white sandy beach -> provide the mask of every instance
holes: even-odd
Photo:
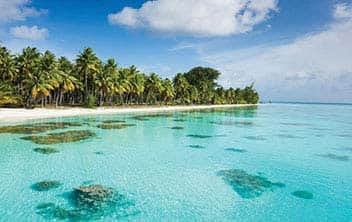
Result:
[[[129,113],[154,112],[177,111],[183,111],[197,109],[222,108],[236,107],[247,106],[253,106],[246,104],[236,104],[232,105],[202,105],[180,106],[162,106],[158,107],[154,106],[150,107],[145,106],[141,107],[102,107],[94,109],[80,108],[40,108],[32,109],[10,108],[0,108],[0,122],[18,122],[26,120],[41,119],[59,117],[75,116],[94,115],[110,114]]]

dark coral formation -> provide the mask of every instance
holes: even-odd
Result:
[[[175,119],[172,121],[179,122],[186,122],[188,120],[182,119]]]
[[[343,150],[347,151],[352,152],[352,147],[344,147]]]
[[[304,137],[294,135],[290,134],[276,134],[277,137],[291,139],[304,139]]]
[[[127,121],[121,120],[106,120],[102,121],[102,123],[106,124],[119,123],[124,123]]]
[[[185,128],[181,126],[173,126],[175,127],[170,127],[170,129],[179,130],[181,130]]]
[[[75,206],[77,206],[81,208],[86,208],[90,209],[94,208],[93,210],[100,207],[104,204],[112,200],[114,193],[112,188],[104,187],[101,185],[89,185],[85,186],[81,186],[77,188],[76,187],[72,193],[72,197],[71,197],[73,201]]]
[[[63,207],[55,205],[54,203],[48,202],[44,202],[46,203],[41,203],[36,206],[36,213],[40,215],[49,220],[58,220],[77,221],[81,221],[85,219],[87,219],[78,210],[72,209],[67,209]]]
[[[228,120],[224,121],[211,121],[210,123],[218,125],[231,126],[235,126],[244,127],[253,126],[254,124],[253,122],[249,121],[239,121]]]
[[[346,138],[352,138],[352,134],[345,133],[343,134],[338,134],[335,136]]]
[[[194,134],[190,134],[188,135],[187,136],[187,137],[196,138],[203,139],[210,138],[213,136],[207,135]]]
[[[113,217],[114,219],[118,219],[138,214],[140,212],[134,208],[134,202],[129,200],[128,198],[121,194],[120,194],[111,188],[100,185],[86,185],[74,189],[68,196],[69,203],[71,207],[67,208],[50,203],[41,203],[36,207],[37,213],[48,219],[55,219],[73,221],[86,221],[102,219],[105,217]]]
[[[290,126],[311,126],[311,124],[307,123],[299,123],[285,122],[280,123],[283,125]]]
[[[291,194],[296,197],[304,199],[313,199],[313,193],[312,193],[308,191],[302,190],[298,190],[291,193]]]
[[[80,123],[68,122],[49,122],[45,123],[40,123],[30,124],[16,125],[4,126],[0,127],[0,133],[22,134],[30,134],[41,133],[54,130],[60,129],[64,129],[70,127],[81,126],[81,124]]]
[[[318,156],[331,159],[333,160],[342,161],[349,161],[349,156],[346,156],[342,155],[342,156],[330,153],[326,154],[318,154]]]
[[[32,150],[38,153],[45,154],[50,154],[57,153],[60,151],[55,148],[51,147],[38,147],[36,148],[35,148]]]
[[[40,136],[31,136],[23,137],[20,139],[29,140],[37,144],[51,144],[66,143],[79,141],[87,139],[92,137],[96,135],[96,134],[88,130],[74,130],[70,131],[67,131],[59,133],[51,133],[46,135]]]
[[[224,115],[230,114],[232,118],[234,115],[235,117],[252,118],[255,116],[256,116],[256,112],[257,106],[255,105],[251,106],[247,106],[230,108],[221,108],[201,109],[196,109],[192,110],[182,111],[182,113],[186,113],[190,114],[195,113],[193,114],[210,113],[215,113],[226,114]]]
[[[55,180],[51,181],[52,180],[48,180],[44,181],[38,182],[32,185],[31,184],[31,189],[35,190],[36,191],[46,191],[60,187],[63,184],[60,182]]]
[[[275,187],[283,187],[286,185],[282,183],[275,183],[270,181],[266,178],[262,176],[248,174],[246,171],[238,169],[232,169],[228,170],[222,170],[218,172],[218,175],[222,177],[233,189],[237,194],[243,198],[255,198],[261,196],[264,192],[268,191],[272,191]]]
[[[248,151],[244,149],[234,148],[226,148],[225,151],[227,151],[239,153],[244,153]]]
[[[173,114],[171,113],[154,113],[156,114],[151,114],[141,115],[135,116],[132,118],[138,120],[142,121],[146,121],[150,119],[151,118],[162,118],[173,117]]]
[[[105,129],[123,129],[128,127],[135,126],[135,124],[101,124],[97,126],[98,128]]]
[[[188,147],[195,149],[205,149],[206,147],[205,146],[197,145],[189,145]]]
[[[244,138],[249,140],[264,141],[266,140],[266,138],[262,136],[245,136]]]
[[[193,119],[199,119],[199,120],[204,118],[200,116],[194,116]]]

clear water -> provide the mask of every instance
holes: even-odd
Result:
[[[251,109],[228,109],[216,112],[175,112],[172,117],[149,118],[146,122],[132,118],[136,114],[62,118],[29,122],[68,121],[90,124],[69,128],[76,129],[88,129],[94,131],[98,136],[77,142],[49,145],[60,149],[59,153],[46,155],[34,152],[32,148],[41,147],[33,142],[20,139],[23,135],[15,134],[0,134],[0,221],[46,221],[44,217],[36,213],[36,206],[43,202],[51,202],[63,206],[68,204],[64,194],[85,183],[101,184],[116,189],[134,203],[133,213],[118,217],[115,213],[102,216],[99,221],[116,221],[116,219],[130,221],[340,221],[352,221],[352,105],[343,105],[274,104],[261,106]],[[240,169],[251,175],[260,175],[271,181],[283,183],[287,186],[265,190],[260,196],[252,198],[244,198],[217,173],[221,170]],[[124,129],[106,130],[95,127],[102,121],[113,119],[125,120],[138,125]],[[30,188],[32,184],[44,180],[58,180],[62,182],[61,187],[44,192],[39,192]],[[313,199],[302,199],[290,194],[297,190],[304,190],[313,193]],[[210,135],[208,138],[194,138],[186,135]],[[243,149],[247,152],[234,152],[226,148]],[[175,122],[174,119],[185,119],[185,122]],[[169,129],[181,125],[184,129]]]

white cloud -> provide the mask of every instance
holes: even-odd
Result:
[[[22,21],[26,20],[27,17],[34,16],[38,16],[47,13],[47,11],[42,9],[37,9],[33,7],[30,6],[31,1],[29,0],[0,0],[0,23],[5,23],[15,21]]]
[[[43,40],[47,38],[49,34],[48,30],[45,28],[39,28],[36,26],[29,27],[27,26],[18,26],[10,29],[10,32],[15,38],[32,40],[34,41],[39,40]]]
[[[340,3],[341,4],[337,4],[335,7],[334,13],[334,17],[338,19],[345,18],[352,18],[352,9],[351,5]]]
[[[252,30],[254,26],[268,19],[270,12],[277,10],[277,0],[157,0],[153,1],[148,1],[143,4],[141,8],[137,9],[126,7],[120,12],[108,15],[109,23],[117,25],[123,25],[135,28],[142,27],[162,32],[171,33],[178,33],[199,36],[225,36],[235,34],[244,33]]]
[[[343,11],[338,5],[333,13],[338,18],[348,18],[343,20],[337,20],[324,30],[318,33],[312,33],[297,39],[289,43],[271,46],[259,46],[248,49],[224,52],[203,57],[203,60],[216,67],[224,73],[221,83],[230,86],[241,86],[254,82],[264,99],[283,100],[308,100],[330,102],[352,102],[352,45],[351,41],[352,37],[352,17],[348,17],[347,5]]]

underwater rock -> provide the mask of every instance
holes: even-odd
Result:
[[[114,193],[112,188],[105,187],[101,185],[89,185],[85,186],[81,186],[77,188],[76,187],[72,193],[72,198],[74,202],[75,205],[80,208],[94,208],[99,207],[103,204],[112,200]]]
[[[121,120],[105,120],[101,122],[105,124],[118,123],[124,123],[127,121]]]
[[[21,134],[30,134],[41,133],[54,130],[60,129],[64,129],[70,127],[81,126],[81,124],[80,123],[68,122],[49,122],[45,123],[36,123],[32,124],[16,125],[4,126],[0,127],[0,133]]]
[[[205,149],[206,147],[205,146],[197,145],[189,145],[188,147],[195,149]]]
[[[45,122],[47,123],[43,123],[41,124],[55,126],[60,126],[65,128],[70,127],[77,127],[82,126],[82,124],[78,122]]]
[[[277,137],[291,139],[304,139],[304,137],[294,135],[290,134],[276,134]]]
[[[318,156],[331,159],[333,160],[342,161],[348,161],[349,159],[349,157],[347,156],[342,156],[330,153],[326,154],[318,154]]]
[[[203,117],[198,116],[194,116],[196,117],[193,117],[193,119],[203,119]]]
[[[175,119],[172,121],[179,122],[186,122],[188,120],[182,119]]]
[[[311,126],[311,124],[307,123],[294,123],[288,122],[284,122],[280,124],[283,124],[281,125],[294,126]]]
[[[151,118],[162,118],[173,117],[173,114],[171,113],[156,113],[154,114],[141,115],[135,116],[132,118],[138,120],[142,121],[146,121],[150,119]]]
[[[194,134],[188,134],[187,137],[196,138],[203,139],[207,138],[211,138],[213,136],[208,135],[204,135]]]
[[[269,191],[273,191],[273,189],[277,187],[280,188],[286,185],[282,183],[274,183],[270,181],[266,178],[262,176],[248,174],[246,171],[238,169],[232,169],[230,170],[223,170],[219,171],[217,175],[221,176],[225,182],[229,184],[237,194],[243,198],[249,199],[254,198],[261,196],[264,192]]]
[[[35,190],[36,191],[46,191],[57,188],[62,185],[62,183],[58,181],[54,180],[55,181],[46,180],[48,181],[43,181],[36,183],[32,185],[31,184],[31,189]]]
[[[67,209],[50,202],[46,203],[41,203],[36,206],[36,213],[40,215],[49,220],[61,220],[76,221],[80,221],[86,219],[84,215],[79,210],[75,209]]]
[[[93,123],[101,121],[100,120],[96,118],[85,118],[81,120],[84,121],[86,123]]]
[[[228,120],[226,121],[211,121],[210,123],[218,125],[231,126],[245,126],[243,127],[249,126],[253,126],[254,124],[253,122],[247,121],[236,121]]]
[[[98,125],[97,127],[103,129],[122,129],[133,126],[137,126],[134,124],[100,124],[102,125]]]
[[[244,153],[248,151],[244,149],[232,148],[226,148],[225,151],[229,151],[239,153]]]
[[[352,138],[352,134],[346,134],[348,133],[344,134],[338,134],[335,136],[346,138]]]
[[[291,193],[293,196],[304,199],[313,199],[313,194],[311,192],[302,190],[297,190],[299,191],[295,191]]]
[[[229,135],[225,134],[219,134],[217,135],[213,136],[215,137],[227,137]]]
[[[347,151],[352,152],[352,147],[344,147],[343,150]]]
[[[314,127],[309,128],[312,130],[321,131],[330,131],[330,129],[328,128]]]
[[[250,140],[264,141],[267,139],[265,137],[261,136],[246,136],[243,138]]]
[[[36,209],[36,213],[47,219],[52,220],[81,221],[101,220],[108,216],[116,220],[136,215],[141,212],[135,208],[135,203],[123,195],[110,188],[99,185],[88,185],[86,186],[80,186],[68,194],[68,206],[66,207],[52,203],[42,203],[37,205]]]
[[[38,153],[45,154],[50,154],[57,153],[60,151],[55,148],[49,147],[38,147],[36,148],[35,148],[32,150]]]
[[[173,126],[175,127],[170,127],[170,129],[179,130],[181,130],[185,128],[181,126]]]
[[[59,133],[52,133],[42,136],[31,136],[23,137],[20,139],[29,140],[37,144],[51,144],[66,143],[79,141],[87,139],[96,135],[96,134],[88,130],[74,130],[70,131],[67,131]]]
[[[101,151],[96,151],[98,152],[94,152],[94,154],[98,155],[102,155],[105,154]]]

